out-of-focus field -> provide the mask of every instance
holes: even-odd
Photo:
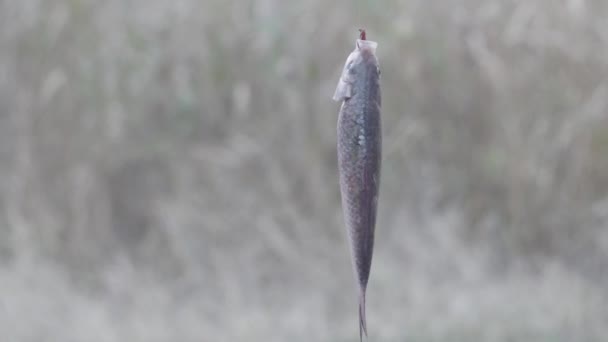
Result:
[[[356,341],[358,337],[357,300],[339,201],[335,147],[338,104],[331,101],[339,73],[361,26],[368,29],[368,38],[377,41],[382,72],[384,152],[376,246],[367,301],[369,341],[605,342],[608,335],[608,2],[601,0],[304,1],[252,0],[106,0],[0,0],[0,340],[10,342]]]

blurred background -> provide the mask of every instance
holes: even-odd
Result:
[[[382,72],[384,153],[376,244],[367,301],[369,341],[606,341],[608,329],[608,3],[603,0],[504,0],[399,1],[157,0],[0,0],[0,336],[6,342],[323,341],[357,341],[357,296],[339,200],[336,158],[336,122],[339,105],[331,100],[343,63],[353,48],[359,26],[368,29],[368,39],[377,41]]]

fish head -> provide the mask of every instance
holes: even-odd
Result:
[[[348,100],[356,94],[358,89],[362,89],[369,80],[369,77],[379,77],[380,73],[378,61],[376,56],[377,42],[366,40],[357,39],[354,50],[350,54],[345,63],[332,100],[339,101]]]

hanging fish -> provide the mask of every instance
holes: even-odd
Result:
[[[342,207],[350,245],[351,256],[359,292],[359,320],[360,340],[367,335],[365,308],[365,296],[372,262],[381,162],[381,105],[380,72],[378,60],[375,54],[377,46],[377,42],[366,40],[365,30],[361,29],[359,38],[356,42],[354,51],[348,56],[332,100],[342,101],[337,124],[337,148]]]

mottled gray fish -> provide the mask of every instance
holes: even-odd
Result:
[[[375,54],[377,46],[376,42],[366,40],[365,31],[361,29],[361,36],[356,42],[354,51],[348,56],[333,98],[336,101],[342,101],[337,128],[338,145],[337,143],[340,185],[343,211],[350,244],[352,262],[359,290],[359,317],[360,339],[367,334],[365,310],[365,295],[371,267],[374,242],[374,236],[381,163],[381,120],[380,115],[381,107],[380,74],[378,60]]]

